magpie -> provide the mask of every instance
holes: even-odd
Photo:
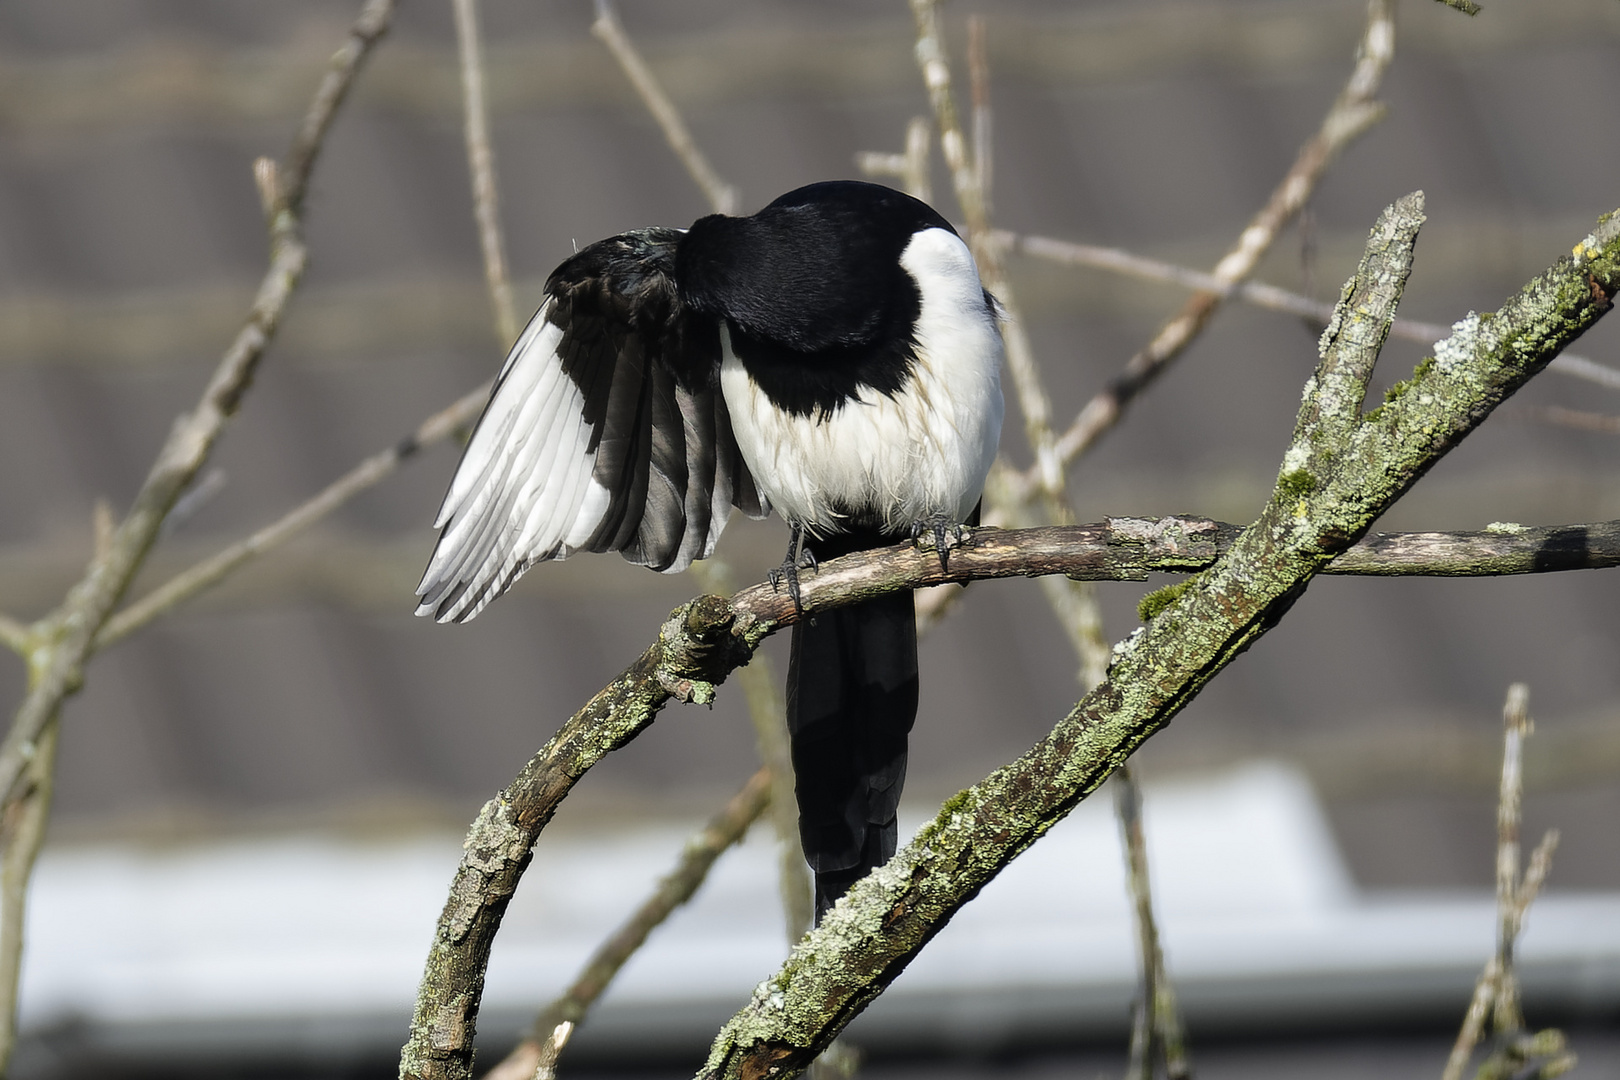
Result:
[[[634,563],[674,573],[711,554],[734,508],[756,518],[775,510],[792,529],[783,571],[797,600],[797,572],[822,560],[933,530],[942,561],[948,554],[946,533],[975,518],[983,484],[997,450],[1003,407],[999,378],[1002,350],[998,305],[981,285],[970,249],[940,213],[906,194],[865,182],[831,181],[798,188],[750,216],[706,215],[687,229],[645,228],[605,239],[576,252],[549,276],[542,303],[507,357],[436,518],[440,536],[418,590],[419,613],[447,623],[471,619],[534,564],[583,552],[617,551]],[[894,854],[896,814],[919,697],[914,596],[903,591],[817,615],[794,626],[786,694],[802,846],[815,877],[817,921],[853,882]]]

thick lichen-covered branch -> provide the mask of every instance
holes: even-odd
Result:
[[[1100,784],[1140,743],[1171,720],[1222,668],[1285,615],[1316,573],[1357,540],[1374,520],[1487,415],[1605,312],[1620,282],[1620,221],[1610,216],[1558,264],[1531,282],[1493,317],[1470,316],[1394,399],[1339,433],[1323,427],[1310,485],[1278,485],[1257,521],[1142,630],[1117,647],[1108,678],[1024,756],[954,797],[890,862],[856,885],[719,1035],[701,1076],[757,1078],[794,1075],[896,976],[962,904]],[[1357,357],[1340,356],[1333,364],[1342,370],[1371,369]],[[1373,298],[1365,315],[1375,323],[1393,316]],[[1310,398],[1301,411],[1301,428],[1320,407]],[[1318,368],[1317,386],[1330,371]]]
[[[654,929],[694,895],[719,857],[745,836],[751,824],[760,817],[774,798],[772,769],[768,765],[758,770],[735,796],[684,845],[676,866],[656,883],[652,891],[618,927],[597,947],[565,992],[542,1009],[525,1038],[488,1074],[484,1080],[554,1080],[558,1059],[580,1023],[626,963]]]
[[[513,892],[530,859],[533,844],[573,785],[602,757],[633,739],[671,698],[698,703],[712,702],[715,684],[748,658],[748,650],[734,634],[736,614],[724,599],[706,595],[673,612],[654,643],[639,660],[577,712],[529,762],[509,786],[483,807],[470,832],[431,946],[407,1042],[400,1058],[400,1077],[461,1078],[470,1075],[474,1034],[490,947]]]
[[[880,592],[1001,577],[1061,574],[1085,580],[1143,580],[1152,572],[1196,574],[1214,566],[1245,534],[1236,526],[1201,518],[1169,517],[1160,519],[1112,519],[1101,524],[1011,530],[975,529],[968,545],[954,550],[946,570],[934,552],[906,544],[831,560],[801,579],[802,608],[796,610],[786,593],[763,583],[738,592],[729,602],[713,596],[697,599],[674,612],[655,645],[569,721],[502,794],[485,806],[475,826],[437,933],[417,1005],[417,1020],[402,1059],[401,1076],[461,1078],[470,1075],[474,1029],[484,969],[502,912],[529,858],[529,849],[572,784],[607,753],[623,745],[645,728],[671,696],[701,702],[713,699],[714,687],[742,663],[764,637],[815,612],[853,603]],[[1620,521],[1538,528],[1502,524],[1474,533],[1396,533],[1371,536],[1330,561],[1322,572],[1367,575],[1485,576],[1620,566]]]
[[[1446,450],[1600,315],[1619,280],[1614,225],[1606,223],[1586,241],[1585,257],[1564,260],[1505,307],[1490,345],[1476,336],[1474,317],[1394,400],[1358,422],[1345,438],[1348,448],[1308,483],[1280,484],[1260,519],[1246,531],[1204,519],[1115,519],[1099,525],[975,531],[942,569],[937,553],[908,544],[833,560],[801,579],[802,607],[766,583],[731,598],[700,597],[672,614],[654,647],[570,720],[475,823],[432,947],[400,1075],[457,1079],[470,1075],[473,1035],[490,944],[537,836],[573,784],[604,755],[633,739],[672,696],[699,702],[769,634],[805,616],[892,590],[995,577],[1061,574],[1090,579],[1140,579],[1152,571],[1193,572],[1192,581],[1117,653],[1108,679],[1029,754],[948,803],[933,828],[855,891],[856,905],[840,905],[723,1038],[713,1067],[726,1076],[775,1065],[802,1067],[905,963],[957,906],[1103,780],[1140,742],[1170,719],[1221,667],[1280,618],[1311,576],[1326,569],[1356,573],[1495,574],[1620,565],[1620,522],[1535,530],[1507,524],[1468,534],[1392,534],[1352,546],[1368,524]]]

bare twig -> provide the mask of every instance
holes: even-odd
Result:
[[[896,178],[905,192],[926,203],[932,203],[930,168],[931,124],[925,117],[913,117],[907,127],[904,153],[897,154],[869,151],[858,152],[855,156],[856,167],[865,175],[880,178]]]
[[[1012,251],[1064,265],[1092,267],[1147,280],[1165,282],[1241,300],[1258,307],[1300,316],[1325,327],[1331,316],[1334,305],[1266,284],[1246,281],[1224,282],[1213,275],[1118,249],[1059,240],[1042,236],[1024,236],[997,230],[995,241]],[[1565,353],[1554,359],[1547,370],[1620,390],[1620,371],[1574,354]],[[1399,318],[1391,325],[1390,336],[1429,345],[1448,336],[1452,329],[1443,325]]]
[[[29,655],[31,684],[0,750],[0,787],[6,816],[44,787],[21,784],[40,755],[41,741],[57,722],[63,700],[80,687],[95,638],[146,558],[165,517],[202,466],[229,418],[235,413],[308,261],[299,216],[310,175],[331,122],[366,57],[386,30],[393,11],[393,0],[368,0],[333,59],[272,186],[279,201],[269,216],[270,262],[247,320],[222,358],[195,408],[178,418],[106,552],[96,557],[56,611],[42,620]],[[4,1070],[15,1041],[15,1012],[0,1015],[0,1073]],[[0,957],[19,955],[20,944],[4,940],[7,927],[21,927],[21,911],[8,911],[0,920]],[[25,869],[33,860],[20,835],[5,857]],[[0,969],[0,984],[14,989],[18,971]]]
[[[610,0],[596,0],[596,16],[591,32],[603,42],[618,62],[658,124],[670,146],[697,184],[716,213],[731,214],[736,212],[740,199],[737,189],[722,179],[699,148],[678,112],[627,35]]]
[[[1620,416],[1597,413],[1554,406],[1547,406],[1533,410],[1532,414],[1547,423],[1580,430],[1609,434],[1620,434]]]
[[[452,0],[456,26],[463,88],[465,137],[472,183],[474,208],[498,341],[503,350],[517,338],[518,325],[500,225],[498,195],[485,99],[484,69],[478,18],[478,0]]]
[[[1496,863],[1496,888],[1498,912],[1497,960],[1498,976],[1493,1010],[1497,1031],[1523,1029],[1523,1018],[1519,1006],[1517,984],[1514,968],[1514,948],[1521,921],[1518,898],[1521,867],[1520,828],[1522,816],[1523,769],[1522,764],[1523,744],[1532,729],[1528,711],[1529,686],[1522,682],[1509,686],[1503,712],[1504,730],[1504,754],[1498,806],[1498,843]]]
[[[1483,1035],[1488,1018],[1493,1021],[1494,1047],[1478,1073],[1483,1078],[1518,1076],[1552,1077],[1574,1066],[1575,1058],[1565,1048],[1562,1033],[1551,1029],[1530,1035],[1525,1032],[1514,965],[1516,942],[1528,910],[1546,880],[1559,839],[1558,830],[1549,830],[1532,855],[1528,870],[1520,878],[1520,840],[1524,741],[1534,730],[1528,714],[1528,685],[1519,682],[1509,687],[1503,708],[1504,740],[1499,788],[1496,875],[1498,922],[1496,950],[1478,980],[1443,1074],[1443,1080],[1460,1080]],[[1522,1071],[1527,1062],[1545,1058],[1530,1073]]]
[[[34,642],[33,635],[24,623],[8,615],[0,614],[0,643],[25,656],[32,649]]]
[[[1221,259],[1212,275],[1223,283],[1235,283],[1249,276],[1283,227],[1306,202],[1330,162],[1351,142],[1384,116],[1384,108],[1373,99],[1394,50],[1393,0],[1369,0],[1366,28],[1358,46],[1356,63],[1348,82],[1316,132],[1301,149],[1291,169],[1266,204],[1245,229],[1235,247]],[[1133,399],[1189,345],[1217,310],[1222,300],[1220,292],[1200,291],[1155,336],[1084,408],[1056,443],[1055,455],[1066,463],[1087,450],[1102,434],[1113,427]],[[1025,490],[1048,483],[1050,467],[1039,461],[1021,479]]]
[[[1167,974],[1153,905],[1151,883],[1141,813],[1141,793],[1131,769],[1123,764],[1112,777],[1116,817],[1119,822],[1126,861],[1127,883],[1136,928],[1139,971],[1139,998],[1135,1015],[1126,1077],[1153,1080],[1155,1059],[1163,1059],[1168,1080],[1187,1080],[1191,1073],[1176,996]]]
[[[378,483],[421,450],[444,440],[475,420],[489,397],[488,383],[425,420],[413,433],[387,449],[368,457],[322,491],[278,519],[213,556],[185,570],[111,616],[95,639],[94,648],[99,650],[121,640],[229,576],[233,572],[318,521],[366,489]]]
[[[1152,904],[1145,841],[1142,828],[1140,791],[1128,766],[1122,765],[1112,778],[1116,816],[1119,823],[1126,864],[1127,890],[1132,902],[1132,911],[1137,933],[1139,999],[1136,1004],[1126,1075],[1127,1080],[1152,1080],[1154,1040],[1157,1017],[1159,946]]]
[[[767,655],[757,653],[736,675],[744,694],[760,758],[771,773],[772,788],[770,813],[778,844],[778,872],[785,933],[790,944],[803,936],[813,922],[813,887],[800,844],[794,774],[782,686]],[[693,563],[690,568],[702,588],[711,594],[730,595],[737,590],[724,563],[712,559]]]
[[[910,0],[918,35],[916,56],[935,116],[943,153],[967,227],[968,239],[986,287],[1001,302],[1005,315],[1002,325],[1006,365],[1013,378],[1027,435],[1035,456],[1034,475],[1042,490],[1053,495],[1062,491],[1061,465],[1054,448],[1050,401],[1040,381],[1032,349],[988,219],[988,194],[980,184],[989,175],[971,158],[953,97],[950,68],[935,0]],[[975,151],[990,156],[988,125],[984,144]],[[982,97],[988,94],[987,83],[979,90]]]
[[[9,802],[0,821],[0,841],[5,845],[0,855],[0,1016],[7,1018],[7,1054],[15,1037],[13,1018],[17,1015],[19,983],[27,894],[30,877],[44,838],[52,800],[59,726],[53,724],[44,731],[37,743],[37,752],[24,769],[22,794]]]
[[[104,560],[110,553],[117,523],[115,513],[109,503],[103,498],[96,498],[92,508],[93,559]],[[183,497],[175,503],[177,508],[184,499]]]
[[[989,82],[985,20],[983,15],[975,14],[968,18],[968,52],[971,110],[972,156],[976,184],[981,193],[987,219],[993,205],[992,171],[993,167],[992,138],[993,113],[990,105]]]
[[[596,949],[567,990],[540,1013],[527,1036],[489,1075],[485,1080],[554,1080],[557,1062],[575,1030],[626,962],[655,928],[696,893],[720,854],[741,840],[752,823],[765,811],[774,794],[771,767],[761,767],[715,817],[686,842],[676,866],[658,882],[652,894]]]

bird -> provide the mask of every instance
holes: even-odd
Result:
[[[470,620],[533,565],[583,552],[619,552],[630,562],[671,574],[711,555],[734,509],[757,519],[775,511],[791,528],[788,552],[772,583],[785,579],[797,606],[800,574],[825,560],[932,532],[941,561],[977,516],[984,483],[997,451],[1003,412],[1001,307],[981,283],[970,247],[936,209],[902,192],[863,181],[835,180],[800,186],[748,216],[708,215],[687,227],[632,230],[580,248],[549,276],[542,302],[507,356],[435,518],[440,535],[417,591],[418,613],[446,623]],[[814,876],[817,923],[853,883],[894,854],[909,738],[919,704],[914,594],[904,590],[804,618],[793,627],[786,697],[802,848]]]

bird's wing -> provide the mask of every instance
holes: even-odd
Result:
[[[544,301],[509,354],[435,521],[442,533],[420,585],[418,612],[446,622],[470,619],[536,562],[564,558],[578,551],[620,551],[629,561],[673,573],[710,554],[734,507],[757,517],[769,511],[741,458],[715,374],[718,366],[718,330],[684,310],[671,277],[678,230],[657,229],[625,234],[591,245],[563,263],[547,282]]]

